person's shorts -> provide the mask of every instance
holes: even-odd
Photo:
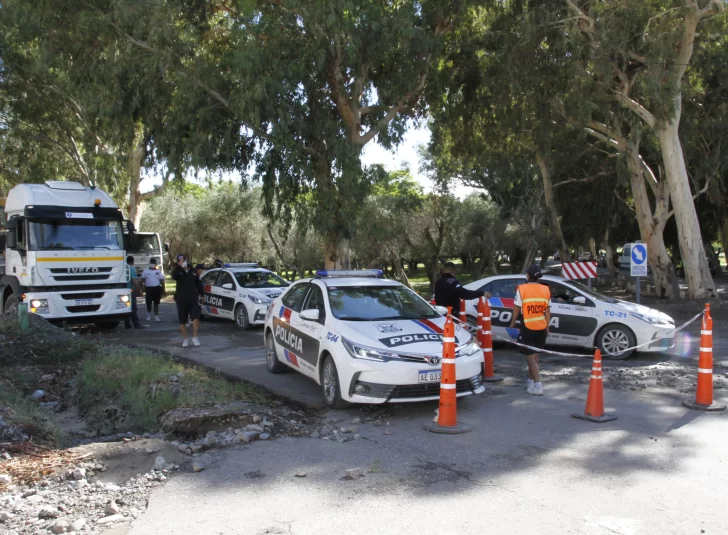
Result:
[[[154,287],[146,287],[146,299],[152,303],[159,304],[161,300],[162,294],[162,285]]]
[[[516,342],[527,345],[534,348],[543,349],[545,345],[548,334],[548,330],[530,330],[526,328],[521,328]],[[531,349],[520,347],[520,352],[525,355],[531,355],[538,352]]]
[[[193,321],[200,318],[200,304],[195,300],[178,300],[177,304],[179,324],[185,324],[188,318]]]

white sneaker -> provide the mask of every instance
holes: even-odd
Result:
[[[200,343],[197,337],[193,337],[192,340],[192,342],[195,347],[199,347],[200,345]]]
[[[189,345],[189,341],[188,339],[184,339],[182,345],[183,348],[187,348]]]
[[[529,380],[527,383],[526,388],[527,393],[530,389],[534,388],[535,384],[534,382]]]
[[[149,321],[147,322],[151,321],[151,316],[149,313],[146,317],[146,321]]]
[[[160,322],[162,321],[160,317],[159,316],[155,316],[155,322]]]
[[[532,395],[541,396],[543,395],[543,387],[538,387],[534,385],[530,387],[529,387],[527,391],[527,393]]]

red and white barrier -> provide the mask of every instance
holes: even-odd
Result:
[[[571,280],[588,279],[597,278],[597,262],[574,262],[570,263],[562,263],[562,274],[564,278]]]

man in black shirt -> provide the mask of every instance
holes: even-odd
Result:
[[[453,315],[457,317],[460,311],[460,299],[468,300],[477,299],[483,296],[491,297],[482,291],[467,290],[459,283],[455,277],[456,270],[455,265],[451,262],[446,262],[443,268],[441,276],[437,281],[435,285],[435,304],[438,306],[451,307]]]
[[[193,335],[192,342],[195,347],[200,345],[197,335],[199,327],[200,309],[199,299],[204,293],[204,288],[200,280],[195,267],[189,264],[186,255],[178,255],[177,259],[177,263],[171,277],[176,281],[175,299],[177,307],[181,333],[183,337],[183,347],[188,347],[187,318],[189,317],[192,322],[193,330]]]

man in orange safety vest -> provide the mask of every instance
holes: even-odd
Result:
[[[534,395],[543,395],[543,387],[539,376],[538,355],[538,350],[544,348],[548,334],[548,329],[550,322],[550,292],[548,286],[538,282],[542,275],[539,265],[531,265],[527,271],[527,283],[519,286],[517,290],[514,302],[514,310],[510,327],[514,328],[519,317],[522,316],[518,342],[528,347],[521,348],[521,352],[527,356],[528,372],[527,393]]]

